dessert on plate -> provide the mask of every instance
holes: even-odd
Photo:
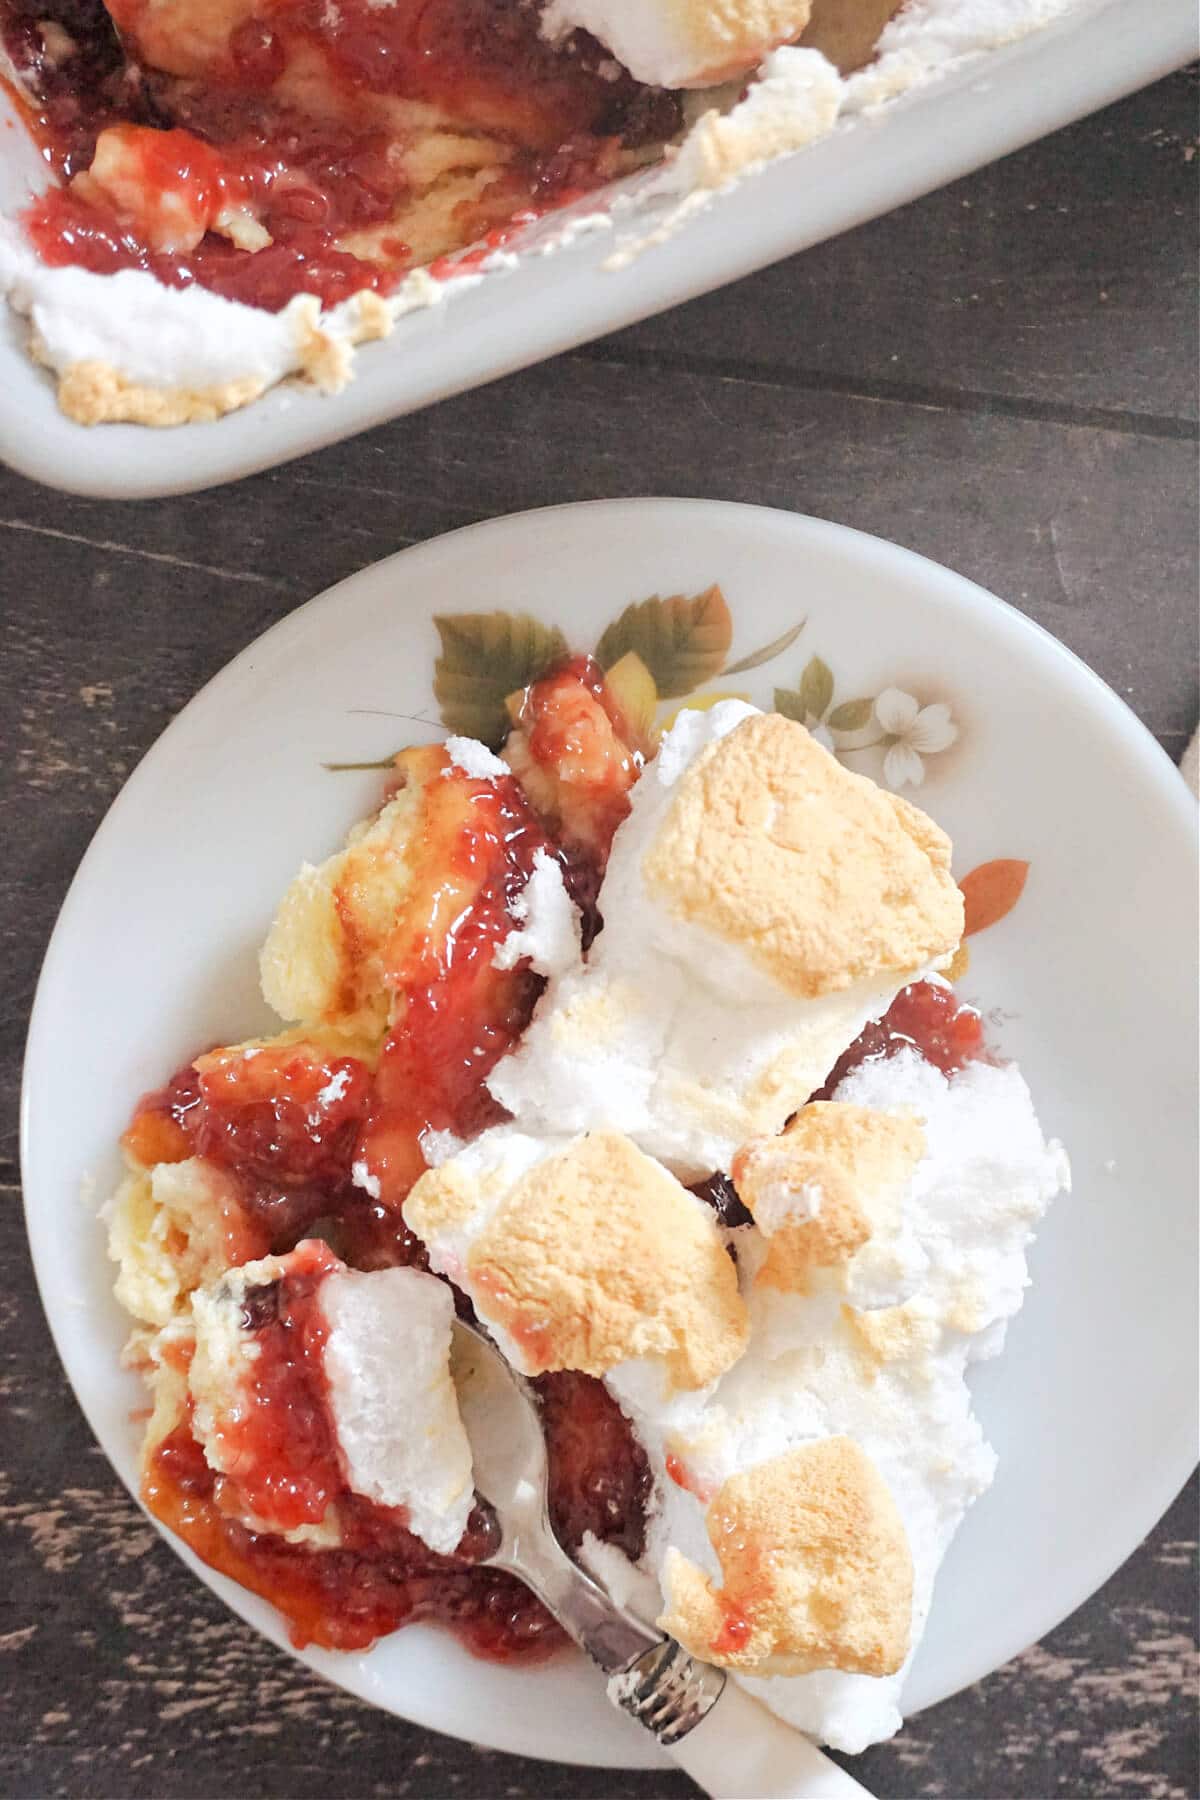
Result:
[[[877,105],[961,59],[1036,27],[1077,0],[272,0],[0,0],[0,72],[45,161],[51,184],[0,225],[0,289],[31,322],[30,351],[56,375],[60,405],[76,420],[168,424],[219,417],[294,373],[331,392],[350,378],[353,345],[388,333],[399,316],[509,266],[541,215],[571,207],[566,233],[611,226],[624,205],[632,229],[612,260],[619,265],[647,235],[658,241],[738,173],[826,134],[841,115]]]
[[[529,1590],[480,1562],[490,1538],[449,1371],[454,1313],[474,1321],[535,1386],[547,1439],[553,1526],[569,1550],[619,1597],[817,1739],[853,1752],[897,1729],[903,1676],[923,1631],[945,1547],[995,1468],[965,1382],[970,1363],[998,1353],[1028,1281],[1025,1252],[1047,1203],[1068,1180],[1062,1149],[1043,1138],[1026,1085],[946,979],[965,923],[947,837],[923,811],[844,767],[802,724],[731,699],[681,710],[659,742],[637,702],[637,657],[609,668],[564,653],[504,706],[489,744],[459,735],[398,754],[377,808],[326,861],[303,867],[284,896],[261,952],[262,991],[282,1021],[276,1036],[204,1049],[137,1106],[122,1143],[129,1171],[107,1210],[119,1299],[134,1321],[127,1354],[151,1388],[141,1470],[145,1505],[208,1562],[274,1603],[298,1643],[358,1650],[415,1619],[441,1623],[479,1654],[533,1664],[565,1641]]]

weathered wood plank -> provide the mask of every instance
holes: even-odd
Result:
[[[1195,70],[1179,73],[1105,111],[880,220],[593,346],[590,354],[682,358],[691,366],[750,366],[802,385],[838,380],[855,392],[934,397],[960,407],[1017,401],[1088,419],[1097,411],[1168,421],[1197,419],[1195,339],[1197,242],[1197,78]]]

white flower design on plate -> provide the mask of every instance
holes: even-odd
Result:
[[[804,617],[771,642],[731,662],[734,621],[721,588],[715,584],[695,595],[654,596],[631,603],[606,627],[590,652],[645,752],[650,753],[684,708],[709,707],[723,699],[751,697],[711,683],[776,662],[807,628]],[[528,615],[495,611],[434,616],[442,647],[435,665],[433,689],[442,722],[451,733],[479,739],[495,751],[502,747],[512,726],[512,698],[568,655],[568,639],[560,628]],[[948,749],[961,736],[949,702],[922,705],[913,695],[895,686],[837,701],[834,672],[820,655],[810,655],[793,687],[774,686],[773,710],[805,726],[816,742],[841,760],[879,754],[883,781],[892,789],[921,786],[927,777],[926,759]],[[370,763],[327,763],[328,769],[391,768],[393,758]]]
[[[944,751],[956,741],[959,732],[947,703],[935,703],[921,707],[915,697],[898,688],[888,687],[875,698],[875,715],[884,734],[885,753],[882,773],[889,787],[920,786],[925,778],[925,757]]]

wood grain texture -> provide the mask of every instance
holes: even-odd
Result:
[[[1197,415],[1197,393],[1189,360],[1176,353],[1195,325],[1197,84],[1192,70],[1146,91],[841,239],[774,266],[741,289],[704,297],[593,347],[602,358],[611,344],[644,357],[684,352],[858,391],[931,398],[958,408],[1016,409],[1069,418],[1103,417],[1173,434]]]
[[[121,1491],[65,1388],[36,1296],[20,1221],[16,1137],[19,1062],[38,963],[60,902],[89,837],[132,767],[195,689],[261,630],[322,587],[405,545],[493,513],[585,497],[660,492],[750,500],[835,518],[910,545],[991,587],[1067,641],[1120,692],[1175,755],[1196,720],[1195,78],[1186,73],[859,232],[581,352],[233,488],[158,504],[116,505],[62,497],[0,474],[0,729],[5,857],[0,864],[0,1248],[8,1278],[0,1291],[0,1555],[0,1792],[15,1796],[402,1796],[418,1800],[670,1800],[694,1792],[684,1778],[582,1771],[488,1754],[386,1718],[329,1689],[250,1633],[184,1572]],[[1196,1794],[1195,1496],[1187,1493],[1109,1585],[1042,1644],[859,1760],[858,1775],[879,1795],[1179,1797]]]

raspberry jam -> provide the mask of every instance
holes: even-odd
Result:
[[[303,1278],[251,1291],[249,1322],[258,1333],[262,1403],[245,1424],[248,1475],[239,1460],[237,1487],[212,1471],[186,1425],[179,1426],[150,1454],[142,1494],[150,1509],[208,1563],[273,1603],[288,1621],[293,1642],[344,1650],[366,1649],[376,1638],[418,1619],[450,1628],[474,1653],[501,1661],[539,1662],[566,1642],[564,1635],[527,1587],[500,1571],[473,1566],[488,1546],[486,1519],[477,1509],[453,1557],[438,1556],[406,1530],[399,1515],[348,1492],[337,1477],[324,1413],[312,1412],[312,1291]],[[645,1510],[650,1488],[649,1465],[626,1420],[601,1383],[582,1374],[545,1375],[536,1385],[543,1412],[550,1475],[549,1498],[555,1529],[571,1549],[590,1531],[636,1558],[644,1548]],[[280,1527],[321,1518],[334,1501],[343,1539],[339,1548],[320,1548],[249,1530],[230,1511],[256,1499],[258,1515]],[[269,1405],[285,1402],[296,1429],[283,1440],[263,1422]],[[309,1334],[300,1349],[281,1346],[280,1333],[298,1328]]]
[[[482,1516],[475,1515],[454,1557],[438,1557],[384,1509],[345,1493],[337,1504],[344,1543],[337,1549],[320,1549],[249,1530],[220,1510],[217,1478],[185,1425],[168,1436],[152,1453],[143,1483],[143,1497],[151,1510],[209,1564],[275,1605],[288,1621],[293,1643],[350,1651],[366,1649],[381,1636],[420,1618],[447,1625],[474,1653],[498,1660],[532,1663],[544,1658],[564,1642],[563,1634],[524,1585],[500,1571],[471,1567],[487,1542]]]
[[[90,165],[98,131],[116,123],[163,124],[141,71],[128,61],[102,0],[0,0],[0,41],[26,93],[37,96],[29,124],[49,163],[62,178],[68,179]]]
[[[257,1253],[290,1251],[317,1220],[365,1212],[368,1198],[352,1185],[351,1164],[371,1093],[371,1072],[356,1058],[318,1055],[310,1045],[270,1046],[251,1052],[217,1051],[180,1070],[164,1088],[144,1097],[123,1140],[126,1150],[144,1166],[201,1155],[229,1170],[245,1221],[265,1239]]]
[[[539,849],[561,859],[570,889],[594,904],[606,852],[563,855],[514,780],[476,781],[432,749],[423,790],[417,875],[384,960],[396,1018],[377,1070],[303,1042],[205,1054],[140,1103],[124,1142],[144,1166],[203,1154],[232,1175],[253,1253],[291,1250],[315,1222],[329,1243],[303,1243],[296,1275],[248,1291],[244,1327],[255,1331],[258,1350],[249,1403],[221,1427],[236,1476],[217,1476],[183,1423],[150,1455],[144,1481],[145,1502],[203,1558],[280,1608],[296,1642],[357,1650],[413,1619],[440,1621],[478,1655],[534,1663],[562,1645],[563,1634],[525,1586],[499,1571],[474,1566],[487,1541],[477,1518],[453,1557],[439,1557],[406,1530],[399,1516],[348,1492],[343,1485],[323,1399],[323,1321],[312,1293],[335,1255],[354,1268],[428,1267],[423,1244],[404,1224],[399,1204],[424,1165],[419,1136],[428,1126],[469,1136],[503,1115],[487,1095],[485,1076],[521,1034],[542,984],[524,968],[496,970],[493,951],[513,927],[512,901],[524,888]],[[535,1382],[548,1446],[550,1515],[563,1542],[576,1548],[587,1531],[636,1558],[643,1550],[651,1478],[645,1454],[602,1382],[563,1371]],[[252,1515],[282,1531],[324,1520],[332,1507],[343,1543],[328,1549],[248,1529],[240,1519]],[[596,684],[557,678],[538,715],[578,716],[578,692],[598,706]],[[626,808],[625,752],[611,733],[609,819]],[[353,1184],[351,1169],[360,1157],[380,1184],[379,1199]],[[594,801],[605,787],[597,764],[586,789]]]
[[[600,1380],[570,1370],[544,1374],[533,1382],[541,1407],[550,1468],[549,1509],[556,1534],[571,1548],[577,1548],[589,1532],[636,1560],[644,1550],[646,1509],[652,1487],[648,1461],[623,1414]]]
[[[960,1072],[969,1062],[986,1058],[983,1025],[978,1011],[959,1002],[952,989],[939,983],[917,982],[902,990],[882,1019],[870,1022],[838,1061],[823,1087],[811,1097],[818,1100],[829,1100],[842,1080],[865,1062],[888,1058],[905,1048],[913,1048],[948,1077]]]
[[[401,271],[337,250],[334,234],[328,229],[276,221],[272,245],[251,255],[211,232],[188,253],[152,251],[112,208],[80,201],[73,193],[50,189],[25,215],[26,231],[43,261],[52,266],[77,266],[102,275],[135,268],[153,275],[163,285],[174,288],[203,287],[227,299],[274,312],[299,293],[312,293],[328,308],[365,289],[387,294],[395,285]]]
[[[669,137],[679,122],[674,100],[619,76],[596,42],[578,33],[561,46],[550,45],[538,29],[538,8],[513,0],[276,0],[234,11],[227,37],[204,17],[185,31],[177,8],[136,0],[0,0],[0,40],[34,105],[28,120],[47,161],[63,182],[92,169],[98,135],[115,127],[138,129],[118,197],[102,185],[50,190],[26,210],[25,227],[44,261],[107,273],[139,268],[172,288],[199,286],[252,306],[275,311],[298,293],[314,294],[328,307],[366,288],[386,294],[413,264],[566,202],[614,176],[620,146]],[[435,203],[437,240],[418,259],[391,221],[406,218],[425,141],[433,142],[429,179],[435,182],[447,153],[430,133],[446,129],[487,132],[491,143],[467,154],[466,171],[483,162],[490,178],[472,182],[450,162],[445,173],[464,190],[457,204]],[[182,204],[196,224],[185,245],[161,239],[150,221],[173,216]],[[257,248],[228,236],[228,211],[251,218],[270,241]]]
[[[241,1328],[252,1331],[256,1354],[233,1405],[215,1422],[221,1462],[228,1472],[219,1484],[228,1490],[226,1511],[253,1515],[282,1533],[306,1524],[319,1524],[344,1486],[327,1405],[323,1355],[328,1328],[315,1296],[321,1280],[340,1265],[320,1241],[308,1241],[296,1251],[285,1278],[247,1290]]]
[[[539,850],[556,857],[557,850],[535,819],[514,779],[476,780],[441,758],[444,766],[424,786],[420,854],[413,888],[386,954],[385,983],[394,996],[394,1023],[383,1050],[359,1152],[385,1206],[395,1212],[426,1165],[420,1142],[426,1129],[470,1137],[506,1116],[486,1088],[486,1077],[523,1032],[544,983],[524,966],[502,971],[493,964],[494,951],[515,926],[511,903],[524,890]]]

